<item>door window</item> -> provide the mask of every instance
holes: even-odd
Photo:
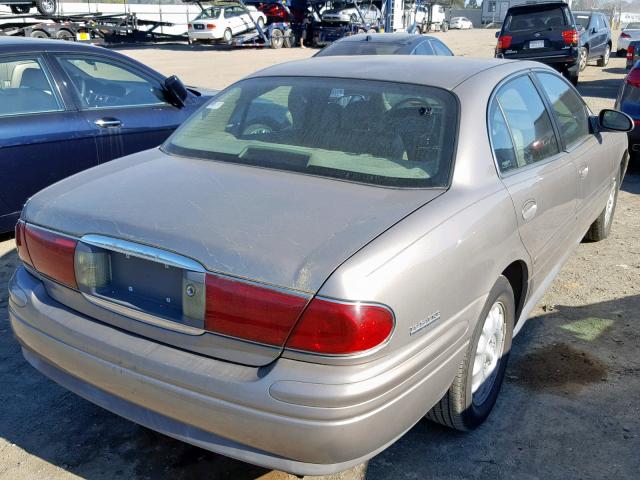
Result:
[[[516,154],[516,164],[518,168],[545,160],[559,153],[559,147],[550,117],[538,92],[528,76],[521,76],[505,84],[498,92],[496,98],[501,108],[510,131]]]
[[[491,106],[490,113],[490,132],[492,147],[496,161],[501,172],[505,173],[518,168],[518,165],[513,143],[506,121],[498,102],[494,99]]]
[[[166,103],[160,85],[147,79],[123,65],[117,65],[110,61],[88,57],[75,57],[65,56],[59,58],[59,62],[70,78],[73,86],[84,107],[90,109],[156,105]]]
[[[435,39],[431,39],[430,41],[431,45],[435,51],[435,54],[441,56],[453,56],[453,54],[449,48],[440,41]]]
[[[55,93],[51,83],[40,61],[35,58],[22,57],[0,60],[0,117],[59,111],[63,111],[62,105]]]
[[[567,147],[574,145],[589,135],[589,113],[585,104],[574,91],[565,81],[553,74],[547,73],[535,73],[549,99],[560,129],[560,133]]]
[[[434,55],[434,52],[429,42],[428,41],[424,41],[415,48],[413,52],[414,55]]]

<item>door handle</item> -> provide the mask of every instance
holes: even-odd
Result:
[[[102,118],[104,119],[99,119],[94,122],[98,127],[105,128],[117,128],[122,126],[122,122],[120,120],[113,118]]]
[[[589,172],[589,168],[588,166],[584,166],[579,172],[579,175],[581,179],[585,179],[587,176]]]
[[[524,205],[522,209],[522,218],[523,218],[525,222],[527,222],[531,220],[535,217],[537,210],[537,205],[535,201],[536,200],[528,200]]]

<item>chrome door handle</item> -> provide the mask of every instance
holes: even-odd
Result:
[[[94,122],[98,127],[105,128],[114,128],[121,127],[123,123],[119,120],[114,118],[102,118],[104,119],[99,119]]]
[[[536,200],[528,200],[524,205],[522,211],[522,218],[527,222],[531,220],[535,217],[537,210],[537,205],[535,201]]]
[[[585,179],[587,176],[589,172],[589,168],[588,166],[584,166],[579,172],[579,175],[581,179]]]

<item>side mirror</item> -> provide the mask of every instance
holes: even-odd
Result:
[[[173,76],[166,78],[164,82],[164,87],[165,95],[170,103],[179,108],[184,107],[186,99],[188,98],[188,90],[182,82],[177,76],[173,75]]]
[[[495,34],[495,38],[499,38],[500,34],[500,31],[497,31]]]
[[[598,131],[628,132],[634,129],[634,121],[626,114],[617,110],[609,109],[603,109],[598,116]]]

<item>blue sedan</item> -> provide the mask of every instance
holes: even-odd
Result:
[[[32,194],[53,183],[77,172],[122,156],[158,146],[210,96],[192,89],[186,89],[176,77],[167,78],[142,64],[120,54],[103,48],[70,42],[5,37],[0,39],[0,233],[12,230],[26,201]]]
[[[333,56],[370,55],[407,55],[454,56],[453,52],[442,42],[435,37],[429,36],[405,33],[362,33],[342,38],[332,43],[317,53],[314,57]]]

